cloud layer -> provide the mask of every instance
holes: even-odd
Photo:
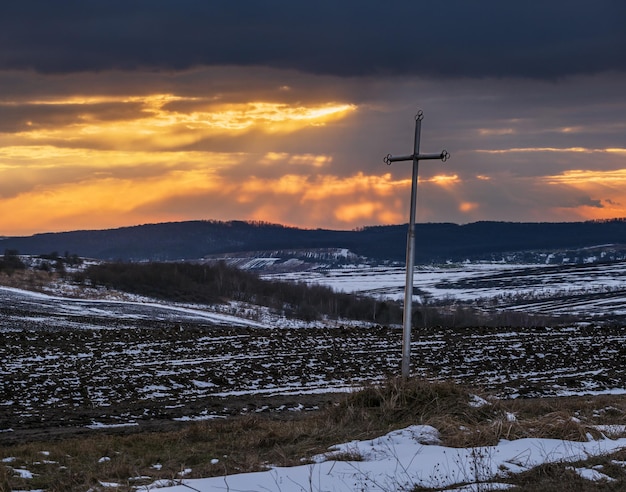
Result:
[[[349,228],[408,220],[411,163],[382,164],[383,155],[411,153],[415,111],[423,108],[422,152],[450,151],[452,160],[421,162],[417,220],[459,222],[481,220],[554,221],[626,216],[626,202],[622,197],[626,181],[626,135],[625,10],[621,2],[550,2],[548,6],[502,2],[320,2],[304,5],[291,2],[62,2],[24,2],[8,5],[0,23],[0,210],[0,236],[187,219],[252,219],[306,227]]]
[[[579,0],[543,2],[504,2],[497,0],[428,2],[411,0],[294,2],[285,0],[222,2],[177,1],[155,0],[87,2],[79,0],[58,2],[28,1],[6,4],[0,24],[3,49],[0,55],[0,67],[7,69],[32,69],[43,72],[70,72],[116,69],[128,70],[149,69],[179,70],[213,65],[265,66],[344,76],[390,74],[433,76],[516,76],[545,78],[625,69],[626,5],[618,0],[600,0],[593,3]]]

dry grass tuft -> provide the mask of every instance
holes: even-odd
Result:
[[[478,394],[452,382],[433,382],[420,378],[393,378],[382,384],[368,386],[361,391],[349,396],[329,413],[335,425],[342,427],[357,426],[360,430],[383,432],[393,429],[414,424],[431,424],[440,431],[444,443],[453,446],[480,445],[497,442],[497,438],[489,428],[489,424],[496,418],[499,412],[498,404],[490,402]]]
[[[545,463],[528,471],[510,476],[507,481],[516,487],[512,490],[526,492],[560,492],[564,491],[581,492],[619,492],[626,489],[626,469],[622,464],[626,456],[626,449],[613,454],[594,457],[587,460],[573,463]],[[593,481],[582,478],[575,470],[575,468],[591,468],[606,475],[609,479]]]
[[[361,412],[380,421],[395,425],[405,422],[410,423],[422,423],[443,413],[452,416],[471,418],[484,412],[479,406],[471,407],[472,396],[468,390],[452,382],[431,382],[425,379],[417,378],[394,378],[386,381],[382,384],[368,386],[356,393],[350,395],[335,408],[334,416],[339,420],[346,420],[347,415]]]
[[[10,287],[30,290],[40,292],[42,291],[53,282],[58,279],[58,275],[55,273],[29,269],[24,270],[16,270],[11,272],[10,274],[6,272],[0,272],[0,285]]]

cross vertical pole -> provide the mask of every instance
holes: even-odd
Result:
[[[417,194],[419,161],[423,159],[440,159],[445,162],[449,157],[448,151],[444,150],[439,154],[419,154],[420,146],[421,123],[424,113],[420,110],[415,117],[415,133],[413,154],[404,156],[394,156],[390,154],[385,157],[384,162],[389,165],[393,162],[404,161],[412,161],[412,181],[409,226],[407,236],[406,259],[406,277],[404,301],[403,320],[402,352],[401,373],[403,378],[408,378],[410,374],[410,353],[411,339],[413,284],[415,253],[415,223],[417,200]]]
[[[412,315],[413,282],[414,274],[415,246],[415,226],[416,214],[419,159],[418,159],[420,143],[421,123],[423,115],[420,111],[415,119],[414,151],[412,162],[412,180],[409,224],[407,236],[406,257],[406,275],[403,318],[402,354],[401,373],[402,377],[407,378],[410,373],[410,354]]]

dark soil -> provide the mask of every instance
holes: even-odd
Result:
[[[228,417],[249,413],[290,419],[338,400],[344,390],[399,373],[401,351],[401,329],[380,326],[270,329],[217,325],[162,313],[156,309],[124,313],[124,307],[116,304],[114,317],[106,304],[85,302],[79,309],[53,309],[48,304],[5,297],[0,305],[0,443],[61,437],[92,432],[134,432],[175,428],[185,421]],[[462,329],[438,328],[414,333],[412,348],[413,373],[437,380],[451,380],[488,390],[503,397],[540,397],[620,390],[626,387],[626,326],[563,326],[520,329],[478,327]]]

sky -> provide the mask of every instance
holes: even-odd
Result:
[[[305,228],[352,229],[377,224],[399,224],[408,222],[412,167],[410,162],[383,163],[383,156],[412,154],[416,112],[422,109],[421,153],[450,152],[449,161],[420,161],[417,222],[529,221],[572,221],[626,217],[626,3],[621,0],[528,2],[444,0],[334,1],[303,2],[281,1],[109,0],[105,2],[24,0],[3,5],[0,20],[0,237],[82,229],[103,229],[149,223],[190,220],[255,220]]]

